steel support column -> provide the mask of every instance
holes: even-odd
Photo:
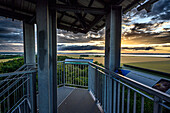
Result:
[[[38,80],[39,100],[39,112],[42,113],[57,113],[57,85],[56,66],[56,11],[54,10],[50,10],[49,5],[50,4],[55,4],[56,2],[56,0],[38,0],[37,3],[36,19],[37,25],[37,31],[38,39],[37,37],[38,53],[38,58],[37,56],[38,62]]]
[[[112,8],[111,9],[111,13],[110,28],[110,58],[109,69],[112,71],[114,71],[120,67],[120,63],[121,49],[121,27],[122,15],[122,11],[121,9],[123,8],[119,7],[114,7]]]
[[[24,38],[24,60],[25,64],[33,64],[34,67],[36,62],[35,57],[35,39],[34,28],[34,24],[29,24],[25,22],[23,22],[23,26]],[[28,93],[30,89],[30,97],[31,109],[31,113],[35,113],[37,112],[36,97],[36,74],[30,74],[28,75],[30,78],[30,84],[28,88],[27,86],[27,92],[28,90],[27,94]]]
[[[110,14],[109,12],[106,16],[106,27],[105,44],[105,67],[111,71],[114,71],[120,67],[120,59],[121,41],[121,22],[122,14],[121,16],[122,10],[121,12],[121,7],[117,6],[112,7],[111,5]],[[116,96],[117,95],[113,95],[113,88],[116,89],[117,89],[115,84],[114,86],[113,83],[111,79],[107,78],[106,82],[107,90],[107,104],[106,102],[107,108],[107,113],[112,113],[116,112],[116,98],[115,100]],[[115,89],[114,91],[116,91]],[[114,94],[116,94],[115,92]]]
[[[24,38],[24,62],[30,64],[32,64],[36,62],[35,59],[35,39],[34,28],[34,24],[29,24],[25,22],[23,22],[23,30],[24,36],[23,34]]]

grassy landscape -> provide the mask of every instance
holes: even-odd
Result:
[[[0,63],[6,62],[16,59],[20,59],[18,58],[11,58],[9,59],[0,59]]]
[[[145,68],[149,69],[163,72],[168,73],[170,73],[170,58],[153,57],[148,57],[132,56],[122,56],[121,59],[121,66],[123,66],[123,64],[126,64],[138,67]],[[88,59],[93,59],[94,62],[97,61],[96,64],[103,64],[104,66],[104,56],[100,56],[90,55],[87,57],[82,57],[79,55],[72,55],[68,54],[64,55],[60,54],[58,56],[58,61],[61,61],[67,58],[79,58],[77,59],[81,58]],[[0,55],[0,63],[10,62],[10,61],[19,59],[23,58],[22,56],[8,55]],[[64,56],[66,57],[63,57]]]
[[[170,61],[153,61],[151,62],[143,62],[131,63],[127,63],[128,65],[137,66],[135,67],[140,67],[153,70],[159,71],[167,73],[170,73]]]
[[[122,56],[121,59],[121,66],[123,66],[123,64],[126,64],[139,67],[144,68],[145,68],[149,69],[163,72],[168,73],[170,73],[170,58],[155,57],[151,57],[135,56]],[[88,59],[93,59],[94,63],[96,60],[98,63],[102,63],[104,66],[104,56],[98,57],[93,56],[95,55],[90,55],[87,57],[83,57],[81,58]],[[70,54],[66,55],[66,56],[75,57],[73,58],[78,58],[81,56],[79,55],[68,55]]]
[[[0,55],[0,63],[11,61],[11,60],[23,58],[23,56],[17,55]]]

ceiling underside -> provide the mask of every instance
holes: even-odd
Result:
[[[105,25],[105,16],[109,11],[110,4],[114,5],[115,6],[122,6],[123,13],[125,13],[135,7],[144,2],[146,0],[58,0],[56,4],[50,5],[50,8],[56,9],[57,13],[57,28],[70,31],[77,32],[86,33],[89,31],[94,31],[94,32],[98,31],[104,27]],[[36,23],[36,0],[0,0],[0,16],[16,19],[29,22],[30,23]],[[150,0],[153,1],[158,1],[156,0]]]

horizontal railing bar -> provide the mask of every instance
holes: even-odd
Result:
[[[20,71],[16,72],[6,73],[0,74],[0,77],[12,76],[15,75],[24,74],[28,74],[37,72],[37,70],[32,70],[28,71]]]
[[[28,77],[17,77],[19,78],[15,78],[9,79],[1,80],[1,82],[9,81],[21,79],[26,78]]]
[[[59,87],[64,86],[63,82],[62,84],[57,85],[57,87]]]
[[[11,76],[6,77],[5,79],[0,82],[0,84],[2,84],[6,81],[4,80],[7,80],[9,77],[11,81],[12,80],[15,78],[19,79],[16,77],[21,74],[17,74],[19,75],[16,75],[12,78],[10,78]],[[7,82],[7,83],[3,85],[0,89],[4,88],[5,86],[9,84],[10,81]],[[26,74],[22,74],[19,78],[24,76]],[[29,69],[28,71],[30,71]]]
[[[10,90],[8,89],[10,89],[22,80],[20,79],[19,79],[15,81],[11,84],[5,89],[0,93],[0,97],[8,91]],[[23,75],[21,77],[25,75],[23,73]]]
[[[132,87],[122,82],[121,81],[114,78],[116,81],[127,87],[140,94],[144,96],[153,101],[154,99],[151,97],[143,93]]]
[[[16,90],[14,90],[5,98],[0,102],[0,104],[8,97],[19,88],[26,82],[30,79],[29,78],[27,79],[21,84],[17,87],[14,89]],[[0,97],[4,94],[1,95],[0,93]]]
[[[62,61],[65,62],[79,62],[88,63],[88,61]]]
[[[159,104],[169,110],[170,110],[170,107],[162,103],[159,103]]]
[[[144,91],[150,94],[158,97],[169,102],[170,102],[170,95],[165,93],[153,88],[139,82],[134,80],[122,75],[112,72],[104,68],[93,63],[89,62],[89,64],[103,70],[103,71],[112,75],[112,78],[116,78],[122,80],[122,81],[131,85]]]
[[[21,100],[19,100],[15,103],[16,104],[12,106],[14,107],[10,107],[12,108],[6,113],[10,113],[8,112],[11,111],[22,99],[25,98],[25,95],[24,95],[19,99]],[[26,99],[24,99],[24,100],[25,100]]]
[[[24,98],[24,100],[23,100],[18,104],[20,105],[17,105],[13,111],[10,113],[13,113],[23,102],[27,99]],[[21,97],[23,98],[23,97],[25,96]],[[8,110],[8,112],[9,112],[9,111]]]
[[[73,86],[85,88],[88,88],[88,86],[77,85],[73,84],[69,84],[65,83],[66,87],[68,85],[69,86]]]
[[[23,65],[14,72],[19,71],[25,67],[26,67],[26,64]]]
[[[8,79],[12,76],[10,76],[6,77],[2,82],[1,80],[0,85],[4,83],[5,81],[4,80]],[[17,76],[18,76],[17,74],[14,78]],[[25,67],[24,70],[22,71],[25,71]],[[16,71],[15,70],[15,72],[16,72]],[[7,84],[8,84],[8,83],[7,82]],[[5,83],[5,85],[6,85],[6,84]],[[3,85],[3,87],[4,87],[4,86]],[[0,87],[0,89],[1,89],[1,88]]]

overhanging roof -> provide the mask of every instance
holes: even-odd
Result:
[[[56,9],[57,13],[57,28],[75,32],[79,32],[86,33],[89,31],[95,31],[95,32],[101,29],[105,26],[105,14],[110,10],[108,10],[111,4],[117,6],[122,6],[123,10],[123,13],[125,13],[131,9],[135,7],[140,3],[146,1],[144,0],[57,0],[59,1],[55,4],[50,5],[50,8]],[[36,17],[36,0],[0,0],[0,16],[3,16],[15,19],[26,21],[30,23],[35,23]]]

